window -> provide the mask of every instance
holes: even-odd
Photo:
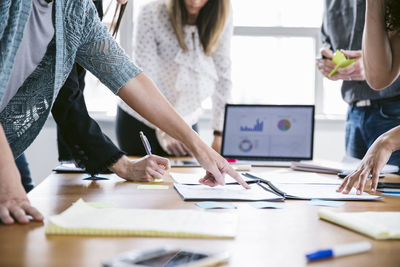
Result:
[[[317,114],[328,115],[344,115],[347,107],[340,95],[341,82],[333,82],[322,78],[315,65],[315,60],[321,46],[320,37],[320,26],[322,21],[323,7],[323,1],[319,0],[300,1],[296,0],[231,0],[232,4],[234,24],[234,35],[232,39],[232,60],[233,102],[238,103],[295,104],[315,104]],[[91,75],[87,75],[87,88],[85,92],[88,109],[92,112],[98,112],[112,116],[116,114],[116,97],[105,88]],[[120,36],[125,40],[122,44],[130,55],[130,43],[133,33],[131,25],[133,14],[136,15],[141,6],[150,0],[130,0],[128,11],[121,26]],[[114,9],[112,5],[103,21],[106,24],[110,24]],[[105,0],[104,9],[109,5],[110,1],[113,6],[116,0]],[[208,110],[211,106],[211,101],[205,101],[204,106]]]

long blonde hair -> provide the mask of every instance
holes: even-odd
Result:
[[[212,55],[213,49],[218,43],[228,17],[230,10],[230,4],[229,0],[210,0],[201,8],[196,21],[196,25],[198,29],[200,40],[205,54],[209,56]],[[183,26],[187,24],[188,16],[184,2],[184,0],[167,0],[167,7],[171,22],[178,40],[179,44],[184,51],[187,51],[187,47],[184,41],[183,30]]]

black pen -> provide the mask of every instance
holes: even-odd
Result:
[[[152,155],[151,151],[151,147],[149,143],[147,138],[141,130],[140,133],[140,137],[144,147],[146,151],[147,155]]]

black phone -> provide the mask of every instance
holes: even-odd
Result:
[[[212,254],[187,250],[160,248],[161,249],[156,249],[144,251],[133,251],[124,253],[103,263],[103,266],[108,267],[140,267],[176,267],[205,266],[216,266],[228,262],[229,258],[229,253],[218,253]]]

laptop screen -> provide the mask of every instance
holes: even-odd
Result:
[[[225,111],[225,117],[221,153],[223,157],[239,159],[282,160],[293,160],[312,159],[313,152],[314,112],[314,106],[310,105],[235,105],[227,104]]]

